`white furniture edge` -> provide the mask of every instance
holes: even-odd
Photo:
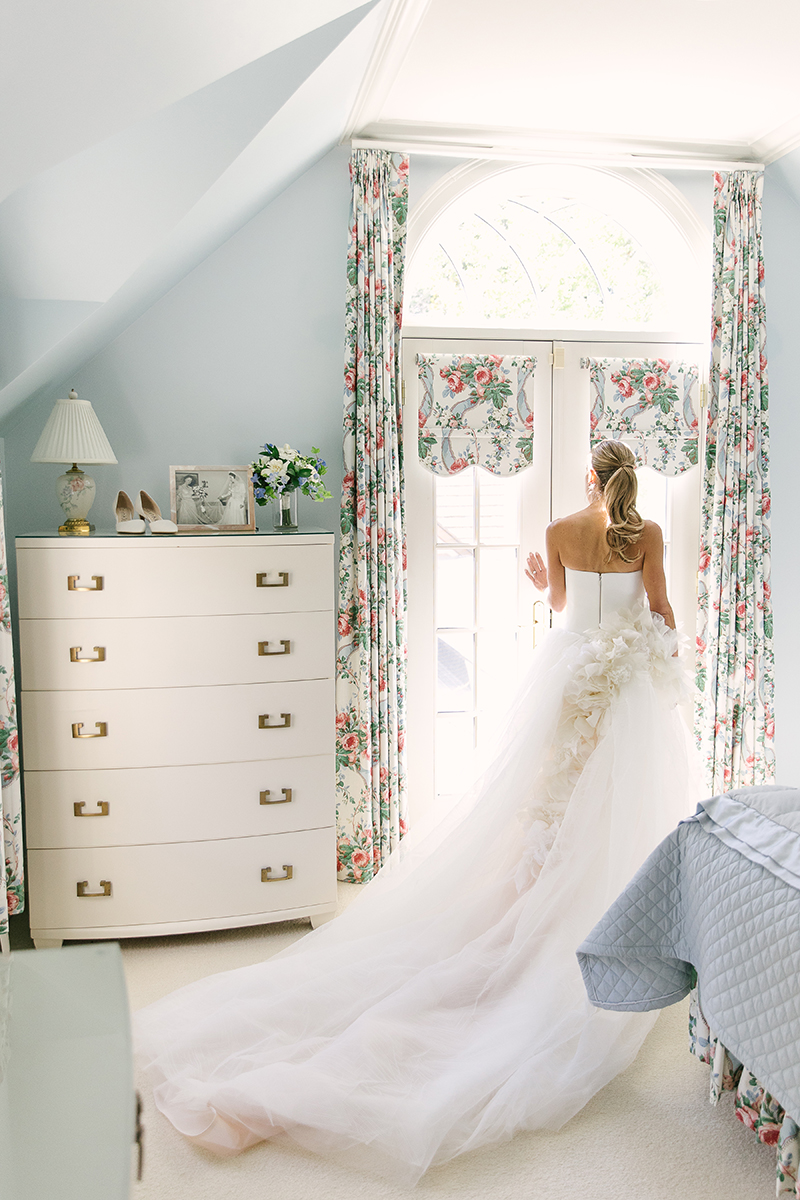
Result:
[[[211,918],[194,921],[123,926],[119,925],[87,927],[77,930],[73,927],[55,928],[31,928],[31,936],[37,948],[47,948],[60,945],[63,940],[106,939],[115,941],[121,937],[159,937],[179,934],[256,926],[309,917],[314,928],[332,919],[336,913],[336,905],[313,905],[264,913],[236,915],[225,918]]]

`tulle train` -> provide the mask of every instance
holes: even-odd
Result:
[[[135,1022],[138,1051],[150,1071],[158,1106],[181,1132],[218,1153],[235,1153],[282,1130],[302,1145],[412,1184],[431,1165],[529,1128],[557,1129],[633,1059],[655,1018],[652,1014],[619,1014],[592,1009],[585,995],[574,950],[662,836],[693,811],[700,791],[692,746],[677,709],[680,669],[672,654],[676,637],[644,612],[614,615],[590,636],[554,632],[542,648],[518,699],[496,759],[475,788],[451,812],[437,814],[409,835],[387,865],[341,916],[262,964],[200,980],[140,1012]]]

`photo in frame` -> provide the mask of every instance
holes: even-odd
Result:
[[[252,472],[250,466],[170,466],[170,490],[172,518],[180,532],[255,532],[255,508],[251,476]]]

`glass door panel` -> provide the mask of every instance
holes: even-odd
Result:
[[[529,550],[544,551],[544,530],[550,519],[585,507],[585,474],[589,451],[589,357],[668,357],[704,362],[703,346],[652,341],[510,342],[451,338],[404,340],[406,503],[409,573],[408,753],[410,820],[429,809],[435,794],[457,797],[472,780],[476,766],[475,749],[490,757],[506,710],[530,662],[534,646],[549,630],[549,611],[523,573]],[[533,383],[534,447],[533,466],[512,477],[499,477],[473,466],[453,476],[434,476],[419,464],[416,441],[417,370],[416,353],[532,354],[538,361]],[[677,477],[665,477],[645,468],[639,470],[639,508],[642,515],[658,522],[664,533],[668,590],[676,616],[691,636],[694,628],[700,504],[700,470],[696,467]],[[551,367],[550,356],[555,347],[564,351],[564,369]]]

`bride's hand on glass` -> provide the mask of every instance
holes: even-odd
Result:
[[[547,568],[540,554],[536,552],[532,552],[528,555],[525,573],[527,577],[539,591],[545,591],[548,586],[548,581]]]

